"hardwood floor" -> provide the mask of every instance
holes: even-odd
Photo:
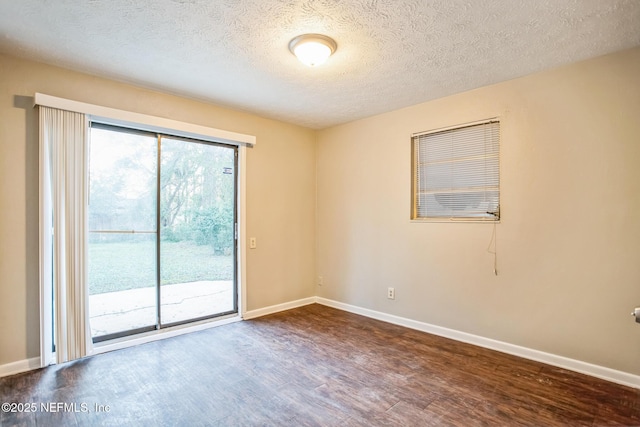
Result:
[[[34,412],[1,412],[1,426],[94,426],[98,425],[171,426],[481,426],[640,426],[640,391],[546,365],[415,331],[315,304],[253,320],[228,325],[83,359],[79,361],[0,379],[0,403],[30,404]],[[101,412],[96,410],[96,405],[103,405]]]

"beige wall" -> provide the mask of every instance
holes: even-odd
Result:
[[[258,238],[258,248],[247,252],[247,306],[250,310],[312,296],[314,291],[315,231],[315,131],[220,107],[168,95],[36,63],[0,55],[0,365],[39,356],[38,273],[38,134],[36,110],[32,109],[34,92],[40,92],[61,97],[253,135],[257,137],[257,147],[247,150],[247,233]]]
[[[317,274],[323,276],[324,284],[316,289],[319,296],[640,375],[640,327],[629,314],[640,301],[640,49],[636,49],[487,87],[320,131],[318,135],[317,169],[318,179]],[[498,277],[493,275],[493,257],[486,251],[492,234],[492,224],[410,223],[410,134],[497,116],[501,117],[501,223],[497,225]],[[388,285],[396,288],[396,300],[385,299]]]
[[[247,232],[258,239],[258,250],[248,250],[248,310],[316,295],[640,375],[640,328],[628,314],[640,301],[640,100],[640,48],[624,52],[403,109],[317,132],[241,112],[0,55],[0,365],[38,356],[38,180],[37,117],[30,98],[37,92],[255,135],[259,144],[248,151],[247,200]],[[492,117],[502,117],[501,186],[502,221],[497,227],[499,276],[493,276],[493,258],[487,251],[493,228],[488,224],[410,223],[410,133]],[[386,287],[396,287],[396,300],[386,300]],[[324,285],[314,289],[314,274],[323,275]]]

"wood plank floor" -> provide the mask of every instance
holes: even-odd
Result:
[[[1,412],[1,426],[166,426],[481,426],[640,426],[640,391],[549,366],[400,327],[314,304],[254,320],[241,322],[87,358],[82,360],[0,379],[0,402],[37,404],[36,412]],[[96,412],[96,404],[109,406],[109,412]],[[56,407],[58,402],[76,407]]]

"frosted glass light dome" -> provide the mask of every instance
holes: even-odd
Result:
[[[337,45],[335,41],[329,37],[319,34],[306,34],[295,37],[289,44],[289,50],[304,64],[312,67],[323,64],[327,60],[329,56],[335,52]]]

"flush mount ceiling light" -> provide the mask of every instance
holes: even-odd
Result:
[[[319,34],[305,34],[296,37],[289,42],[289,50],[304,64],[312,67],[323,64],[327,60],[330,55],[334,53],[337,48],[336,42],[331,38],[327,36]]]

